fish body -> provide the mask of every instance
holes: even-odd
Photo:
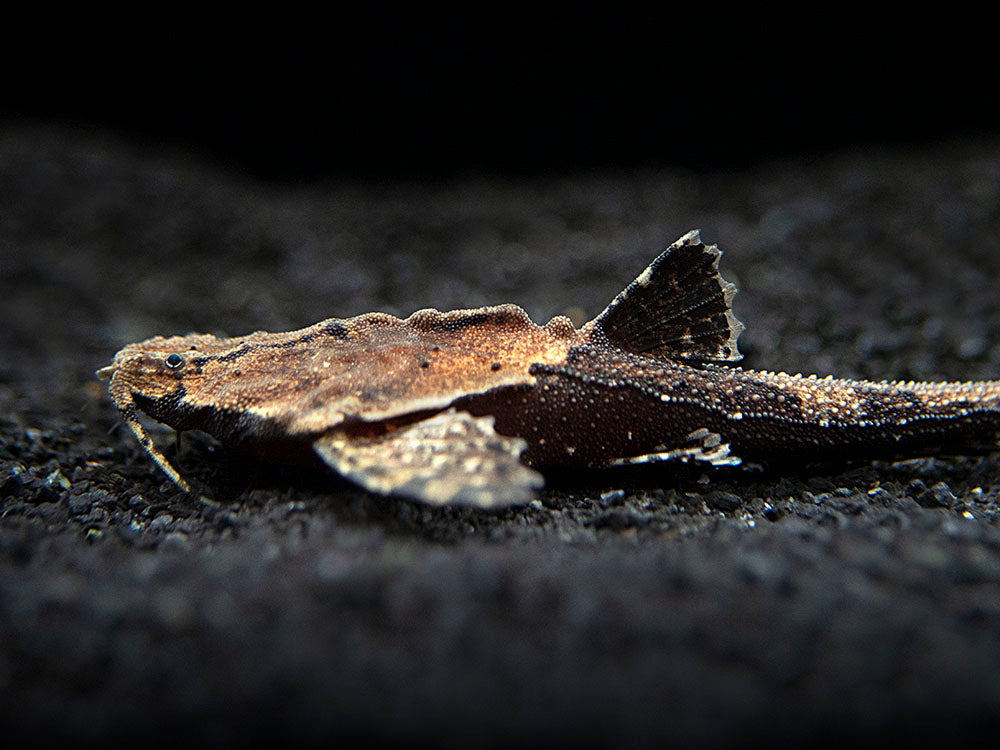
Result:
[[[331,468],[370,491],[404,496],[430,503],[498,507],[528,501],[543,482],[539,469],[576,466],[599,467],[677,461],[719,466],[799,457],[820,459],[845,455],[912,455],[923,451],[995,444],[1000,424],[1000,381],[954,383],[870,382],[740,369],[737,340],[744,327],[731,312],[735,287],[718,273],[720,251],[691,231],[669,247],[596,318],[578,329],[561,315],[540,327],[520,307],[510,304],[456,311],[419,310],[403,320],[380,312],[324,321],[297,331],[224,338],[200,334],[151,339],[124,347],[97,376],[108,379],[111,398],[145,450],[180,488],[190,488],[147,436],[138,418],[139,410],[178,430],[202,429],[225,443],[309,447]]]

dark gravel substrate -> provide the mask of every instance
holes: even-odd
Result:
[[[750,367],[876,378],[966,379],[1000,377],[1000,142],[957,143],[911,152],[865,152],[781,163],[746,173],[705,175],[679,171],[579,174],[524,180],[472,178],[429,184],[343,182],[295,189],[263,185],[208,165],[74,132],[24,128],[0,132],[0,708],[4,737],[221,741],[276,735],[317,742],[357,734],[385,740],[427,739],[442,743],[709,744],[720,742],[868,743],[894,738],[968,741],[1000,725],[1000,454],[803,469],[797,473],[678,474],[665,470],[558,477],[532,506],[500,513],[430,508],[367,495],[336,480],[248,462],[193,434],[178,461],[183,473],[212,489],[214,503],[178,495],[122,428],[94,372],[123,344],[157,334],[291,329],[331,316],[518,302],[539,322],[564,311],[591,317],[667,243],[695,226],[725,250],[725,274],[740,286],[736,310],[748,327],[741,342]]]

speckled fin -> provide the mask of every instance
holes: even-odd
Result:
[[[716,466],[735,466],[741,464],[741,459],[730,454],[730,443],[723,443],[719,434],[710,431],[705,427],[688,434],[681,445],[671,447],[662,445],[661,450],[646,454],[620,458],[611,463],[616,466],[674,461],[707,463]]]
[[[314,448],[324,461],[346,478],[373,492],[409,497],[434,505],[468,505],[482,507],[500,507],[529,502],[535,490],[543,485],[542,476],[520,463],[519,458],[527,444],[521,439],[499,436],[493,429],[493,416],[475,417],[466,412],[449,410],[374,438],[361,438],[334,431],[315,441]]]
[[[737,340],[744,327],[733,315],[731,305],[737,287],[721,278],[718,268],[721,253],[716,246],[703,244],[698,230],[692,230],[674,243],[650,264],[594,321],[593,343],[600,343],[602,335],[610,345],[630,352],[655,357],[718,361],[736,361],[742,358],[737,347]]]

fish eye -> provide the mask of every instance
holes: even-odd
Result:
[[[172,370],[176,370],[182,367],[185,363],[184,359],[176,353],[172,353],[165,358],[164,362],[167,368]]]

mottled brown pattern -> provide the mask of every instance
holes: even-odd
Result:
[[[123,348],[99,375],[110,379],[109,390],[126,421],[150,456],[182,489],[189,487],[147,437],[136,416],[136,407],[178,429],[202,428],[226,441],[309,443],[331,467],[371,491],[408,496],[435,504],[502,505],[527,501],[542,479],[519,462],[538,468],[579,465],[602,467],[662,461],[696,461],[711,465],[734,465],[743,460],[870,453],[903,454],[994,439],[1000,422],[1000,382],[954,383],[876,383],[745,370],[719,363],[739,360],[737,339],[743,328],[730,309],[735,287],[718,275],[719,249],[704,245],[695,230],[669,247],[595,319],[578,330],[561,316],[539,327],[515,304],[447,312],[420,310],[404,320],[382,313],[322,322],[298,331],[223,339],[207,335],[155,338]]]

